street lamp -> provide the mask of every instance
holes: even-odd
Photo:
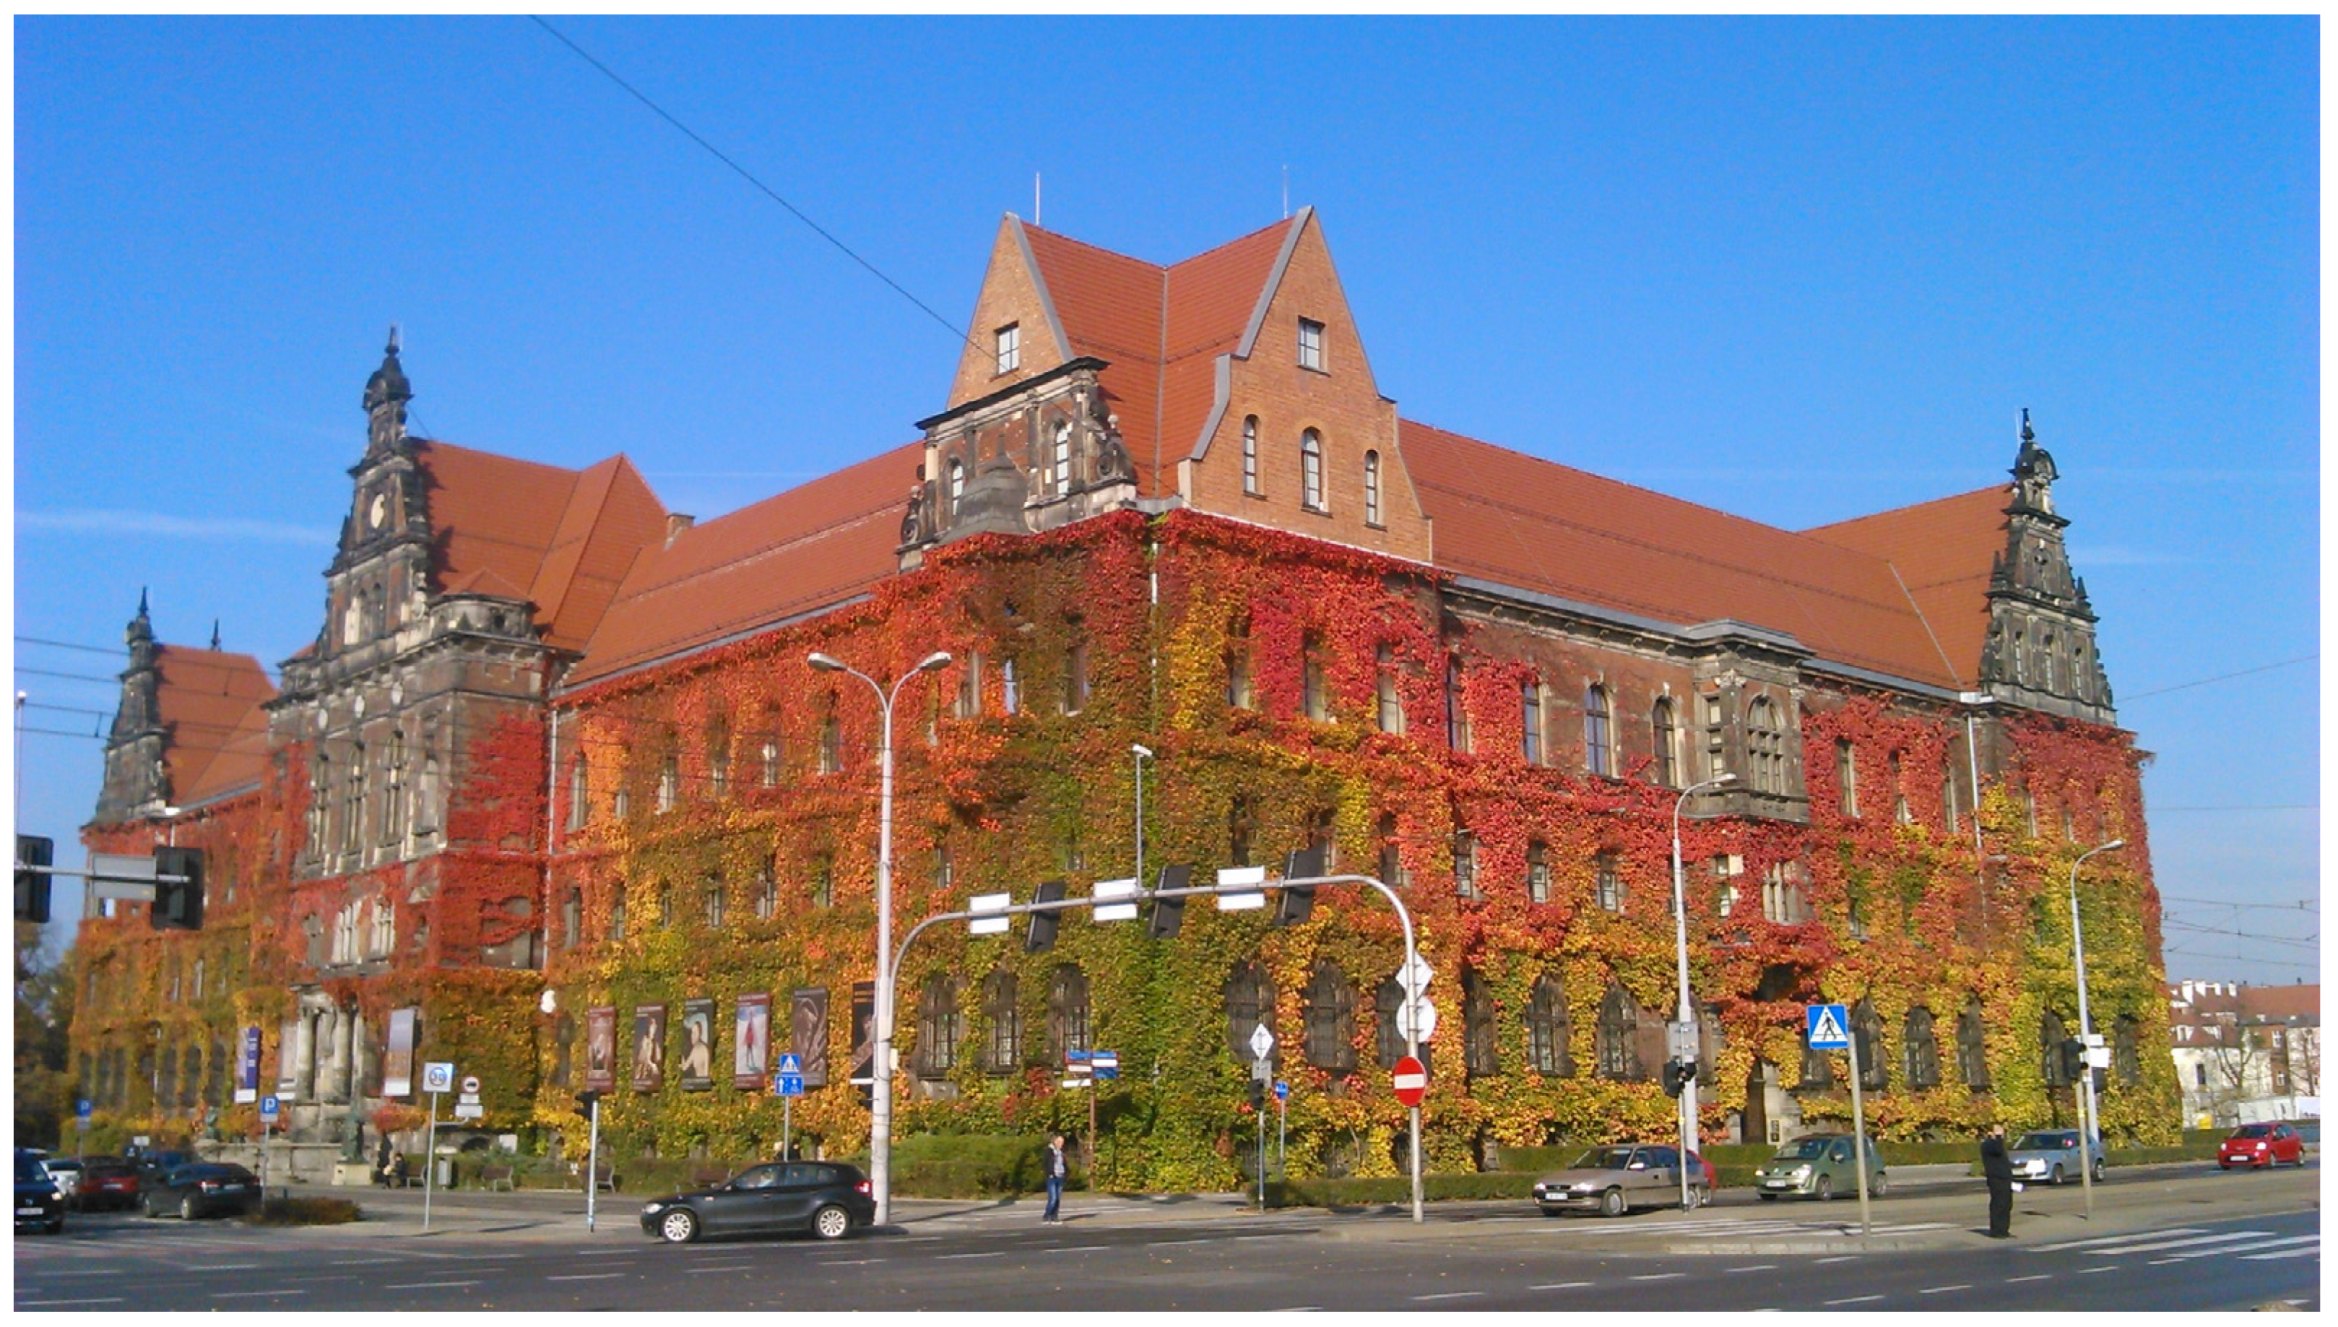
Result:
[[[880,839],[875,879],[877,922],[875,989],[877,993],[872,1073],[871,1184],[875,1207],[875,1224],[884,1225],[889,1221],[889,1140],[891,1108],[892,986],[889,969],[891,958],[891,909],[890,886],[892,839],[893,755],[893,711],[900,687],[915,675],[949,666],[953,658],[948,652],[936,651],[895,681],[890,691],[865,674],[822,652],[811,652],[806,660],[814,670],[846,673],[868,684],[879,700],[882,722],[880,756]]]
[[[2093,1139],[2098,1130],[2094,1089],[2094,1068],[2087,1060],[2093,1046],[2085,1040],[2092,1030],[2089,1018],[2083,944],[2077,889],[2078,869],[2089,857],[2124,847],[2124,839],[2113,839],[2081,854],[2072,864],[2070,875],[2070,896],[2073,931],[2074,960],[2082,1050],[2081,1058],[2082,1098],[2080,1165],[2085,1208],[2090,1220],[2092,1213]]]
[[[1144,761],[1154,758],[1154,751],[1141,744],[1132,744],[1131,749],[1134,762],[1135,786],[1135,849],[1134,876],[1140,889],[1144,888]]]
[[[1681,809],[1687,798],[1704,789],[1736,783],[1737,775],[1726,772],[1683,789],[1676,799],[1672,825],[1673,906],[1676,922],[1676,950],[1678,989],[1678,1025],[1684,1029],[1696,1026],[1690,995],[1686,924],[1685,891],[1680,834]],[[1697,1142],[1697,1104],[1695,1076],[1691,1073],[1681,1090],[1681,1165],[1682,1203],[1685,1211],[1690,1202],[1690,1154]]]

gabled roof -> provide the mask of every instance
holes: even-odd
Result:
[[[1149,497],[1175,492],[1171,466],[1190,451],[1214,402],[1214,359],[1238,347],[1289,236],[1306,220],[1303,213],[1164,268],[1024,223],[1022,229],[1037,268],[1036,276],[1057,313],[1074,355],[1091,355],[1109,362],[1100,378],[1137,468],[1140,492]]]
[[[1434,562],[1456,573],[1684,625],[1726,618],[1789,633],[1819,657],[1949,689],[1969,685],[1974,672],[1949,669],[1920,612],[1882,559],[1414,422],[1402,421],[1399,438],[1416,490],[1436,529]]]
[[[853,597],[898,570],[899,519],[924,449],[922,441],[887,452],[678,534],[670,544],[646,549],[623,579],[567,684],[578,686],[689,649],[700,648]]]
[[[266,766],[267,724],[261,704],[277,693],[254,656],[159,644],[157,700],[161,720],[170,734],[163,754],[173,800],[185,806],[258,782]]]
[[[624,456],[610,457],[581,472],[433,441],[414,442],[434,536],[431,574],[437,591],[491,594],[532,601],[538,625],[555,648],[579,650],[591,634],[616,587],[639,551],[662,537],[665,509]]]
[[[1990,617],[1987,593],[1994,560],[2007,546],[2005,510],[2013,500],[2012,485],[1999,485],[1803,531],[1807,537],[1880,558],[1892,567],[1937,635],[1942,649],[1968,688],[1976,685]]]

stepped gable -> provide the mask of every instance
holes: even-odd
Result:
[[[1109,365],[1099,376],[1135,465],[1141,495],[1154,498],[1176,492],[1174,464],[1192,450],[1214,402],[1214,359],[1238,348],[1288,234],[1305,219],[1303,213],[1164,268],[1025,223],[1022,227],[1044,292],[1059,318],[1073,355],[1102,359]]]
[[[1940,646],[1967,689],[1978,676],[1990,619],[1989,590],[1993,560],[2005,547],[2005,510],[2014,497],[2013,486],[2003,484],[1802,531],[1806,537],[1882,559],[1895,569],[1911,597],[1940,640]]]
[[[537,627],[555,649],[581,650],[635,556],[662,536],[665,509],[624,456],[610,457],[581,472],[434,441],[416,440],[413,453],[425,479],[425,495],[433,536],[431,574],[437,591],[491,593],[533,602]]]
[[[901,489],[914,475],[923,455],[922,441],[884,453],[678,534],[669,544],[645,549],[620,584],[568,685],[573,687],[686,650],[704,647],[852,597],[897,572]]]
[[[163,750],[172,800],[183,807],[259,783],[267,757],[267,721],[261,705],[277,693],[258,661],[250,655],[163,644],[155,647],[159,679],[156,692],[160,720],[171,735]]]
[[[1435,562],[1452,572],[1683,625],[1727,618],[1791,634],[1819,657],[1943,688],[1970,686],[1969,666],[1961,678],[1945,662],[1924,620],[1883,559],[1407,420],[1400,425],[1403,452],[1422,504],[1436,526]],[[1986,610],[1976,589],[1975,609]]]

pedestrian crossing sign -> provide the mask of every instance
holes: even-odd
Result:
[[[1814,1004],[1807,1007],[1807,1046],[1814,1050],[1848,1049],[1849,1045],[1847,1010],[1842,1004]]]
[[[800,1055],[791,1052],[781,1054],[774,1076],[800,1076],[802,1072]]]

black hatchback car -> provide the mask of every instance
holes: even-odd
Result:
[[[257,1178],[247,1168],[231,1163],[195,1163],[174,1168],[144,1190],[143,1209],[148,1218],[172,1213],[189,1220],[219,1212],[246,1214],[258,1207],[261,1195]]]
[[[62,1232],[64,1225],[63,1201],[54,1181],[37,1153],[20,1150],[15,1153],[15,1227],[20,1230],[29,1226],[53,1234]]]
[[[644,1232],[676,1244],[706,1236],[807,1230],[819,1238],[832,1240],[874,1223],[875,1207],[869,1182],[855,1166],[832,1162],[788,1162],[753,1166],[714,1188],[660,1198],[646,1203],[640,1217]]]

